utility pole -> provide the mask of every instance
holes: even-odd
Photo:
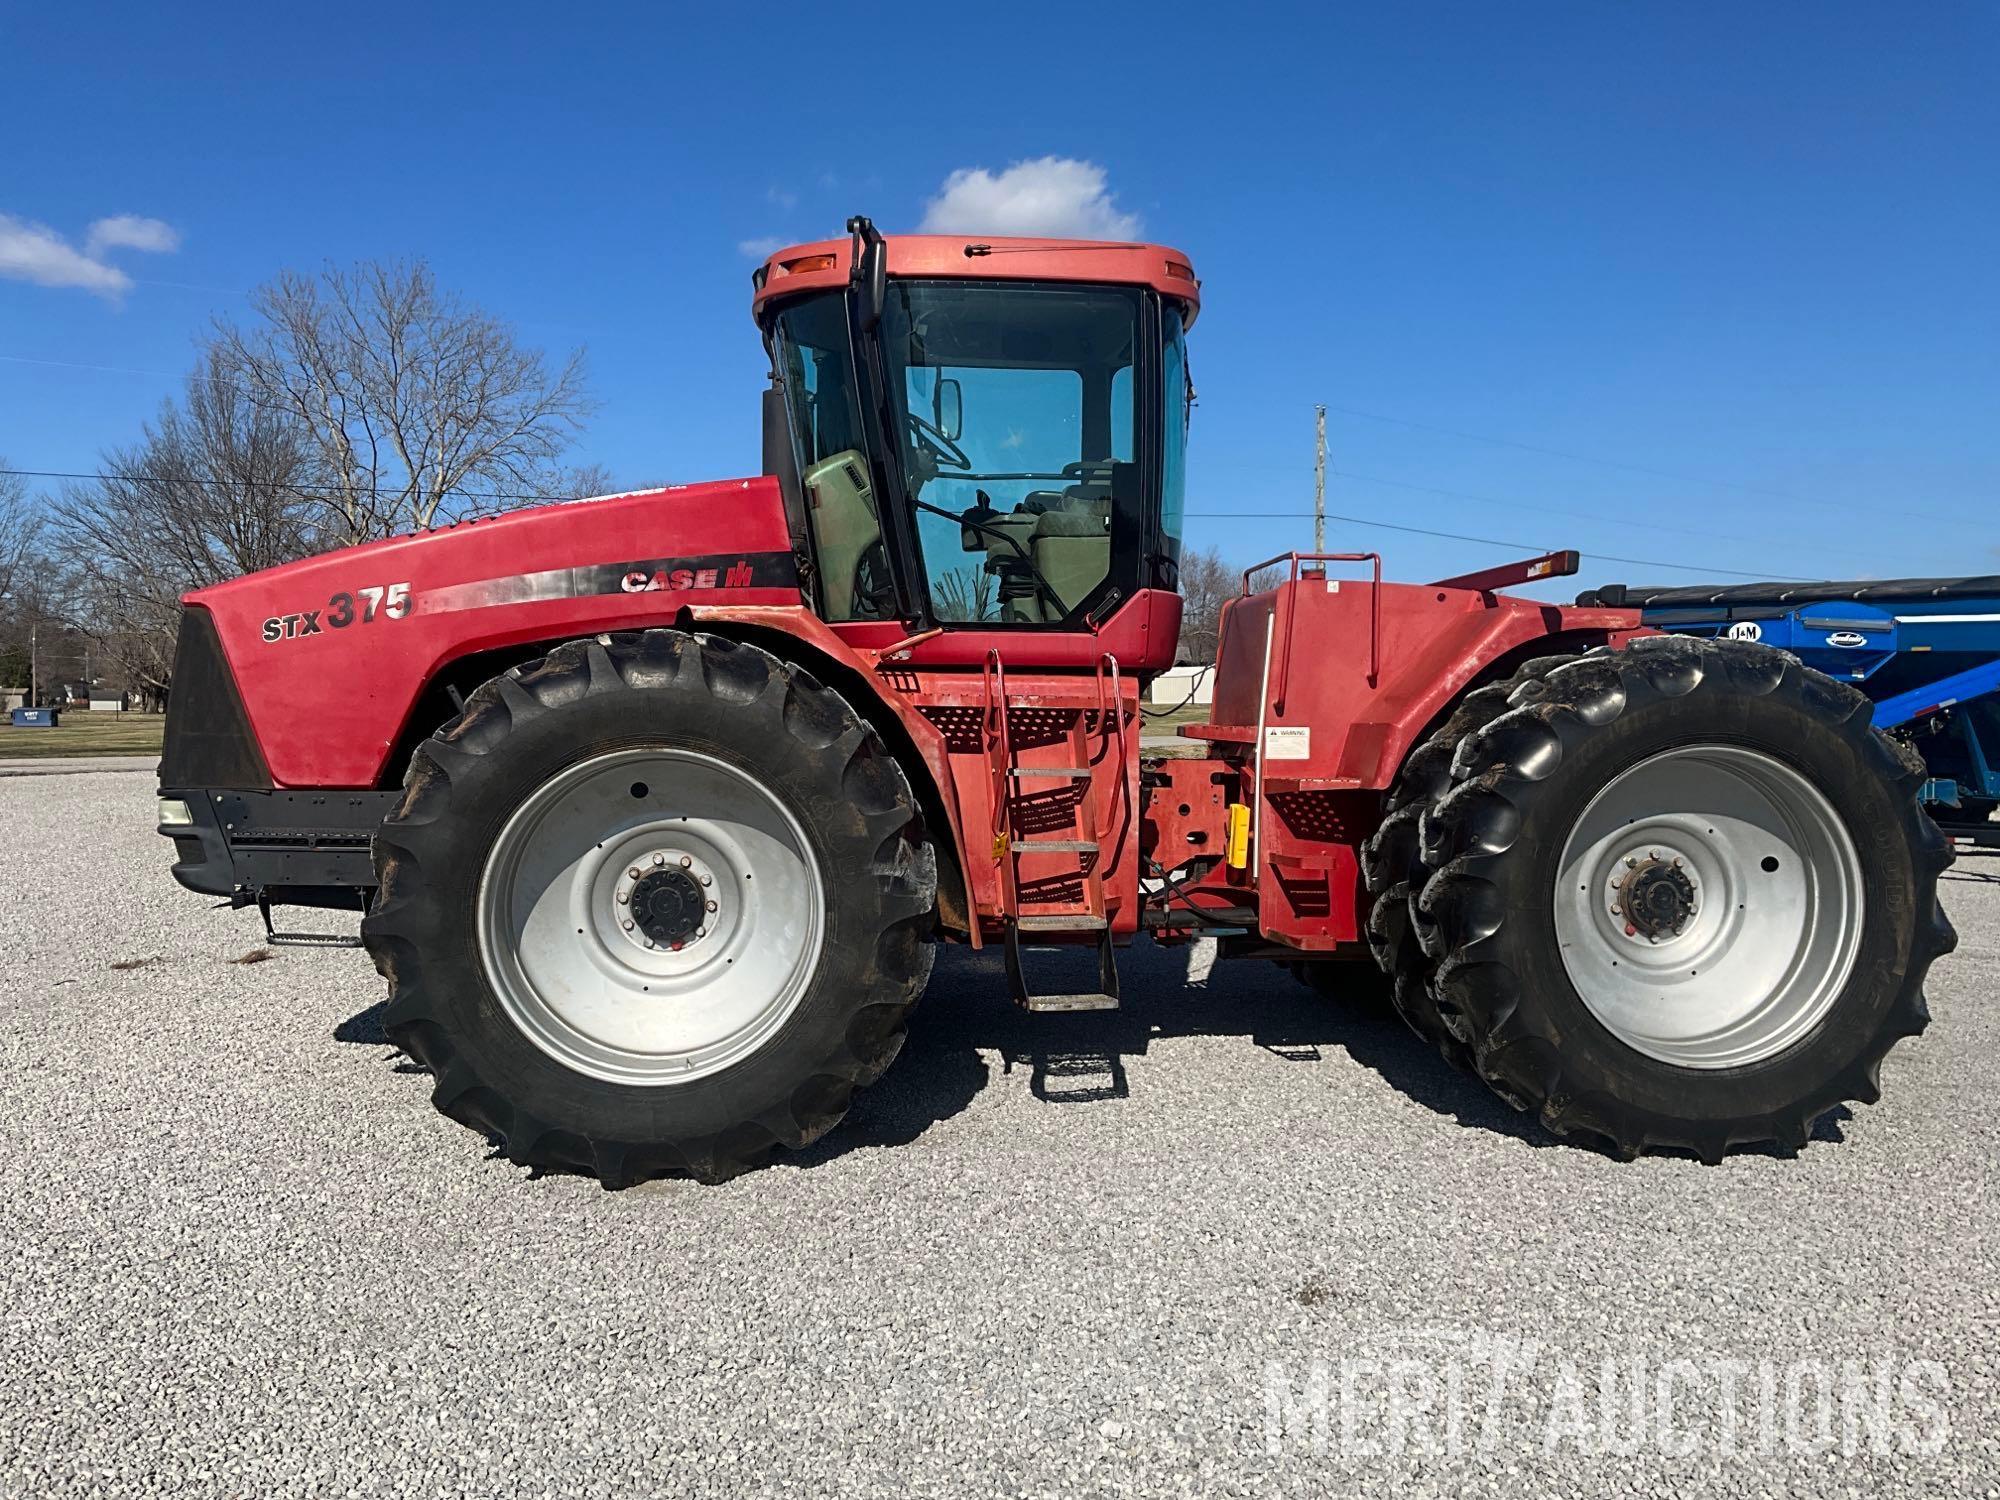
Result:
[[[38,621],[31,621],[30,680],[28,706],[32,708],[38,706],[38,678],[37,669]]]
[[[1315,475],[1314,552],[1325,552],[1324,525],[1325,474],[1326,470],[1326,407],[1320,404],[1316,408],[1316,454]]]

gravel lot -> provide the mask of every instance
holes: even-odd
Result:
[[[1190,985],[1183,953],[1135,949],[1119,1015],[1027,1018],[1008,1007],[996,961],[947,951],[899,1063],[813,1154],[712,1190],[672,1181],[613,1195],[574,1177],[529,1178],[429,1108],[426,1084],[380,1038],[378,980],[361,954],[288,951],[259,963],[256,915],[214,912],[170,883],[143,773],[0,781],[8,966],[0,1013],[0,1494],[130,1494],[1351,1493],[1395,1482],[1399,1493],[1982,1494],[2000,1482],[1993,1080],[2000,1067],[2000,858],[1967,859],[1948,880],[1962,947],[1933,973],[1931,1032],[1891,1056],[1882,1104],[1828,1120],[1803,1156],[1614,1163],[1546,1138],[1385,1022],[1325,1005],[1268,964],[1229,965]],[[1824,1450],[1814,1418],[1846,1360],[1866,1379],[1887,1370],[1893,1429]],[[1315,1453],[1310,1418],[1314,1361],[1327,1381],[1328,1429]],[[1638,1384],[1645,1425],[1599,1405]]]

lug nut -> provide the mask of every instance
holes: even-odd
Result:
[[[711,899],[706,902],[706,910],[710,912],[716,912],[719,908],[717,901]]]
[[[629,903],[630,897],[629,893],[621,890],[617,894],[616,898],[619,904],[625,904]]]
[[[655,941],[648,937],[645,941],[645,947],[648,949],[652,949],[656,947]]]
[[[682,855],[680,859],[680,864],[683,869],[691,868],[692,864],[692,860],[690,856]]]
[[[652,858],[652,862],[656,866],[664,865],[665,861],[665,855],[661,853],[655,853]]]
[[[706,874],[700,875],[700,884],[705,887],[712,885],[712,877]]]
[[[635,866],[628,869],[628,877],[635,880],[639,878],[641,873],[639,867]]]
[[[706,936],[706,927],[697,927],[694,933],[694,937],[698,939]]]
[[[635,925],[632,920],[627,919],[622,922],[622,928],[627,931],[633,930]]]
[[[1624,863],[1628,869],[1636,867],[1637,862],[1636,858],[1627,858]]]

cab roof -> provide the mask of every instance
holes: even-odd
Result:
[[[889,277],[1056,281],[1145,286],[1186,305],[1185,323],[1192,326],[1200,305],[1199,284],[1185,253],[1157,244],[1047,239],[925,235],[884,236]],[[846,237],[796,245],[773,253],[753,275],[753,314],[761,324],[777,302],[797,295],[846,285],[850,271],[852,239]]]

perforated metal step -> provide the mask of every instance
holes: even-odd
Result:
[[[1021,1002],[1030,1013],[1074,1012],[1116,1010],[1121,1003],[1116,996],[1100,993],[1079,993],[1062,995],[1030,995]]]

